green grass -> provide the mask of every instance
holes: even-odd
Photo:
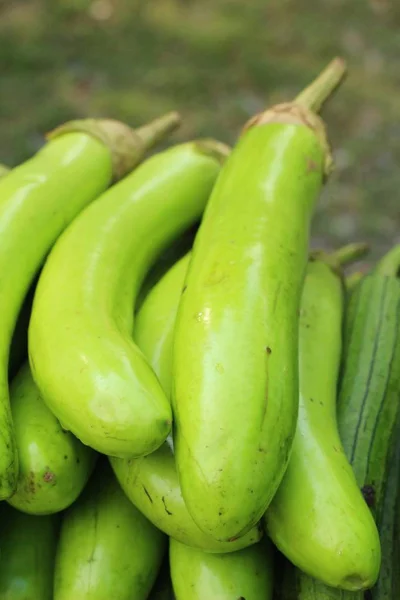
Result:
[[[398,195],[400,180],[400,73],[398,66],[400,43],[400,8],[385,9],[390,3],[383,0],[352,0],[351,5],[343,0],[170,0],[57,0],[20,1],[0,4],[0,161],[14,165],[32,155],[42,145],[44,133],[67,119],[88,116],[110,116],[138,125],[170,109],[179,109],[185,121],[173,140],[212,135],[232,144],[246,119],[266,105],[293,97],[336,54],[346,56],[351,72],[340,92],[324,110],[337,167],[322,196],[313,226],[314,243],[330,247],[354,240],[366,240],[373,244],[372,258],[378,256],[394,243],[400,242],[400,201]],[[110,14],[106,20],[97,20],[94,15],[108,10]]]

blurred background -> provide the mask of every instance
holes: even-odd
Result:
[[[400,2],[383,0],[161,0],[0,0],[0,161],[12,166],[33,154],[43,143],[43,134],[67,119],[89,116],[109,116],[136,126],[169,110],[179,109],[185,122],[173,139],[178,141],[200,136],[213,136],[232,144],[246,119],[265,106],[292,98],[336,55],[342,55],[349,62],[349,74],[342,88],[323,111],[333,147],[336,169],[324,191],[313,226],[313,244],[334,247],[346,242],[364,240],[374,244],[369,260],[378,257],[391,245],[400,241]]]

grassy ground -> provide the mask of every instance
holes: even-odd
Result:
[[[336,54],[344,55],[350,64],[350,74],[344,86],[324,112],[333,145],[337,168],[322,197],[313,227],[314,243],[332,246],[352,240],[367,240],[373,244],[372,258],[378,256],[393,243],[400,242],[400,85],[398,62],[400,47],[400,9],[388,0],[287,0],[111,0],[48,0],[0,1],[0,161],[13,165],[31,155],[43,142],[43,133],[66,119],[90,115],[106,115],[138,124],[170,109],[180,109],[185,123],[174,140],[188,139],[193,136],[212,135],[232,144],[244,120],[265,105],[292,97]]]

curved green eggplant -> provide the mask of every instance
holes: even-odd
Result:
[[[70,433],[64,431],[56,418],[44,403],[33,378],[27,362],[14,379],[10,388],[10,399],[20,466],[16,492],[8,500],[9,504],[22,511],[38,515],[58,512],[66,508],[75,501],[83,489],[94,467],[97,455],[92,449],[84,445]]]
[[[169,553],[172,584],[176,600],[273,600],[273,571],[272,566],[273,556],[270,542],[265,537],[260,543],[233,553],[215,555],[188,547],[175,540],[170,539]]]
[[[121,177],[138,163],[149,148],[173,126],[177,125],[177,116],[170,116],[136,132],[119,122],[104,120],[91,120],[66,124],[51,134],[48,143],[30,159],[14,168],[0,180],[0,261],[1,283],[0,310],[1,318],[0,325],[0,499],[7,499],[15,491],[18,474],[18,459],[9,399],[8,373],[10,347],[16,322],[26,295],[45,259],[56,240],[81,211],[96,199],[116,178]]]
[[[45,516],[35,516],[24,514],[1,502],[0,507],[0,600],[53,600],[53,587],[54,559],[56,550],[59,520],[57,515]]]
[[[155,581],[165,553],[167,542],[166,536],[154,527],[128,500],[118,484],[107,462],[101,462],[98,466],[88,486],[78,500],[65,514],[62,524],[56,559],[54,593],[54,600],[146,600]]]
[[[182,259],[192,248],[197,231],[200,223],[195,223],[192,227],[185,232],[165,251],[148,273],[140,289],[135,306],[137,316],[145,300],[151,291],[174,265]]]
[[[289,464],[282,481],[265,515],[265,521],[267,532],[280,551],[301,570],[331,586],[351,590],[370,588],[376,580],[380,565],[380,544],[378,532],[372,514],[361,493],[339,437],[336,415],[336,397],[341,356],[344,303],[344,287],[341,277],[328,262],[318,259],[309,262],[303,289],[300,316],[299,353],[300,401],[298,423]]]
[[[261,528],[254,528],[242,538],[228,542],[219,542],[199,529],[190,515],[183,500],[176,469],[171,439],[168,443],[164,443],[158,450],[146,457],[134,460],[111,458],[110,462],[122,488],[130,499],[149,520],[161,530],[185,544],[211,552],[226,552],[235,551],[257,542],[262,535]],[[137,316],[134,334],[134,339],[145,355],[162,385],[168,397],[170,393],[171,375],[171,361],[174,326],[179,301],[190,257],[190,252],[175,264],[160,280],[146,298]]]
[[[199,527],[219,540],[224,541],[244,534],[261,518],[273,497],[286,469],[296,427],[298,404],[298,314],[308,252],[310,222],[330,161],[323,123],[308,107],[314,106],[312,90],[306,99],[272,108],[250,122],[226,162],[214,188],[196,238],[178,312],[174,342],[173,393],[175,457],[183,496],[189,511]],[[337,64],[325,76],[323,87],[318,79],[311,88],[324,98],[337,83]]]
[[[242,537],[228,542],[221,542],[200,530],[191,517],[183,500],[175,463],[173,451],[169,443],[165,442],[162,446],[150,455],[136,459],[126,459],[110,458],[111,465],[122,488],[129,499],[154,525],[169,536],[178,540],[187,545],[202,549],[208,552],[223,553],[235,551],[253,544],[262,538],[262,527],[254,527]]]
[[[172,422],[171,405],[143,354],[132,340],[135,300],[145,276],[162,251],[201,216],[221,167],[221,143],[205,140],[177,145],[151,157],[131,174],[104,194],[77,218],[55,245],[42,272],[36,291],[29,331],[29,355],[32,372],[46,403],[64,426],[86,444],[107,455],[130,458],[147,454],[157,449],[169,434]]]
[[[134,339],[139,347],[148,359],[159,379],[168,398],[171,394],[172,356],[173,341],[175,324],[178,307],[191,254],[188,253],[173,265],[147,295],[140,310],[137,315],[134,332]]]

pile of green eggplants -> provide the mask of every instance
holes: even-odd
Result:
[[[167,145],[166,138],[180,123],[179,113],[169,113],[136,130],[114,120],[91,119],[69,122],[49,133],[41,150],[21,165],[0,172],[0,600],[397,600],[400,594],[400,247],[395,247],[363,273],[354,265],[369,252],[367,244],[354,242],[332,251],[311,248],[312,222],[316,204],[333,166],[325,125],[318,113],[346,75],[346,63],[337,57],[292,101],[268,108],[245,123],[232,148],[212,137]]]

